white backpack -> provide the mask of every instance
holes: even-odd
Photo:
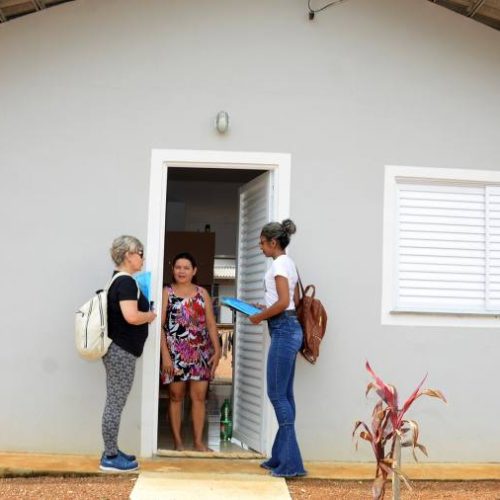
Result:
[[[124,272],[117,272],[112,278],[103,290],[98,290],[94,296],[79,308],[76,313],[75,322],[75,337],[76,347],[81,357],[87,360],[96,360],[103,357],[106,353],[112,341],[108,336],[107,307],[107,298],[108,291],[115,279],[121,276],[132,276]],[[139,287],[138,289],[138,300],[140,295]]]

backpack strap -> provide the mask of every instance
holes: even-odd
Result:
[[[301,297],[305,297],[308,293],[312,289],[311,298],[315,298],[315,285],[307,285],[304,289],[304,286],[300,277],[300,275],[297,267],[296,266],[296,270],[298,277],[298,281],[300,289]]]
[[[298,278],[298,281],[301,294],[302,297],[305,296],[305,291],[300,275],[299,271],[297,267],[298,266],[295,266]]]
[[[115,280],[119,277],[123,276],[127,276],[131,277],[134,281],[137,287],[137,300],[139,300],[140,296],[140,289],[136,281],[133,277],[133,276],[126,272],[121,271],[117,273],[116,273],[109,281],[104,290],[109,291],[109,289]]]

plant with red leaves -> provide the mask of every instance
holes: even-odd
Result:
[[[416,421],[404,419],[406,413],[415,400],[421,396],[435,397],[445,402],[447,401],[441,391],[433,389],[420,389],[428,376],[426,375],[400,409],[398,401],[398,394],[395,386],[386,383],[373,371],[367,360],[365,367],[375,381],[368,384],[365,395],[374,389],[380,398],[375,405],[372,414],[371,428],[365,423],[361,421],[356,421],[353,432],[353,439],[358,434],[359,438],[370,442],[377,462],[375,478],[373,483],[372,492],[373,500],[380,500],[384,498],[386,481],[392,475],[396,478],[401,478],[411,490],[411,487],[407,479],[401,472],[398,457],[400,451],[399,446],[412,447],[413,458],[418,462],[415,450],[419,449],[427,457],[427,448],[418,442],[419,427]],[[356,440],[356,449],[359,444]]]

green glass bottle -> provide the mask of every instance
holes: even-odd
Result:
[[[220,437],[221,441],[229,441],[232,437],[232,414],[231,407],[229,399],[225,399],[221,407],[220,418]]]

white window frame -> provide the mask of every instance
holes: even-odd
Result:
[[[399,310],[395,307],[396,299],[398,228],[398,183],[406,181],[429,183],[439,181],[465,183],[479,183],[491,185],[500,185],[500,172],[496,171],[398,166],[390,165],[385,167],[384,198],[384,209],[382,291],[382,302],[381,321],[383,325],[436,326],[487,327],[496,328],[500,327],[500,315],[493,313],[483,313],[479,314],[460,312],[451,312],[409,311]]]

